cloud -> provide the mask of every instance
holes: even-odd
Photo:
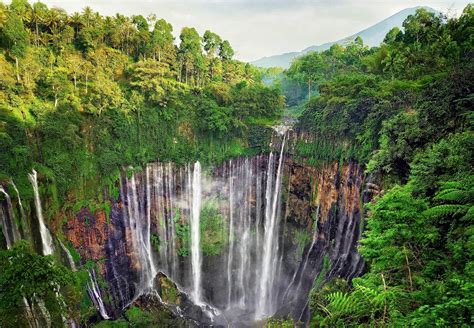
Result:
[[[140,14],[146,15],[153,13],[173,24],[175,34],[178,35],[183,26],[194,26],[201,34],[209,28],[230,41],[236,53],[236,57],[242,60],[254,60],[264,56],[294,51],[299,51],[309,46],[339,39],[359,31],[405,8],[420,5],[430,6],[438,10],[445,11],[451,8],[460,11],[469,1],[444,0],[321,0],[154,0],[82,0],[43,0],[46,4],[63,8],[70,12],[81,11],[85,6],[89,6],[105,15],[114,15],[117,11],[127,15]]]

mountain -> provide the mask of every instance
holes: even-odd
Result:
[[[277,67],[288,68],[290,65],[293,59],[311,51],[323,51],[329,49],[334,44],[345,44],[353,40],[358,36],[359,36],[363,39],[364,43],[370,46],[377,46],[382,42],[385,36],[393,27],[397,27],[401,28],[403,22],[408,16],[414,14],[418,8],[424,8],[429,11],[437,13],[437,11],[429,7],[425,7],[417,6],[419,7],[408,8],[404,9],[372,26],[365,29],[359,32],[334,42],[330,42],[319,45],[311,46],[299,52],[291,52],[262,58],[252,62],[253,65],[260,67]]]

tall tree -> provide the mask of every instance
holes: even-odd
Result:
[[[203,39],[204,49],[209,57],[213,57],[218,53],[220,45],[221,45],[222,41],[221,37],[215,33],[212,32],[208,30],[206,30],[203,36]]]
[[[172,34],[173,29],[172,25],[165,20],[161,19],[155,23],[151,38],[151,43],[153,58],[157,58],[160,63],[165,56],[173,60],[175,56],[175,48],[173,44],[174,38]]]
[[[188,78],[194,75],[195,79],[199,80],[199,76],[203,69],[204,59],[202,53],[201,42],[201,38],[195,28],[184,27],[181,32],[180,37],[181,42],[179,48],[179,57],[181,65],[181,70],[184,69],[185,78],[185,82],[188,83]]]
[[[220,56],[222,60],[231,60],[234,55],[234,51],[230,44],[231,43],[227,40],[225,40],[220,44],[219,51],[219,56]]]
[[[10,14],[6,22],[3,29],[4,39],[10,54],[15,60],[17,81],[20,82],[19,67],[19,58],[22,58],[25,54],[28,44],[28,34],[26,30],[20,17],[16,14]]]

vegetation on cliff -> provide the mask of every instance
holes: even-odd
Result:
[[[81,209],[88,207],[92,212],[103,208],[109,221],[110,204],[107,197],[117,198],[119,170],[129,171],[150,161],[172,161],[178,165],[196,160],[214,164],[230,157],[257,153],[268,144],[266,130],[280,115],[284,100],[278,89],[264,86],[260,72],[250,65],[233,59],[234,52],[229,42],[209,30],[200,36],[194,28],[184,27],[176,41],[171,24],[152,15],[146,18],[140,15],[128,17],[121,14],[105,17],[87,7],[80,13],[69,14],[59,8],[49,8],[41,2],[31,4],[24,0],[14,0],[8,5],[0,2],[0,148],[2,152],[0,163],[0,182],[11,195],[15,194],[10,179],[17,185],[29,217],[33,195],[27,175],[34,168],[39,172],[41,196],[49,226],[61,239],[61,224]],[[208,242],[204,251],[211,254],[218,253],[225,241],[213,231],[222,223],[219,215],[209,210],[203,229]],[[0,311],[7,327],[22,314],[23,303],[19,292],[14,300],[1,295]],[[52,290],[46,291],[33,291],[45,301],[52,318],[59,323],[58,314],[69,313],[58,304],[49,303]],[[73,316],[77,323],[89,322],[95,311],[84,286],[79,289],[87,300],[84,312]],[[63,267],[50,257],[37,263],[39,273],[49,270],[63,274]],[[5,270],[22,269],[27,263],[9,263]],[[73,282],[61,279],[58,283],[61,288],[64,284]],[[2,270],[1,279],[12,279],[7,275]],[[24,248],[22,256],[31,256]],[[1,291],[17,292],[16,288]],[[184,225],[182,235],[188,235]],[[182,245],[182,251],[186,253],[186,245]],[[37,283],[48,284],[49,279]],[[85,271],[85,281],[90,279]],[[152,243],[159,246],[159,240]]]
[[[232,59],[234,53],[229,42],[208,30],[201,37],[194,28],[182,28],[178,43],[174,41],[171,24],[154,16],[102,16],[88,8],[70,15],[60,8],[49,8],[40,2],[30,4],[24,0],[13,0],[9,6],[0,3],[0,143],[3,155],[0,165],[0,179],[13,178],[22,192],[29,189],[26,174],[33,167],[57,187],[56,202],[62,204],[72,192],[78,199],[89,199],[100,193],[98,183],[107,184],[109,180],[115,180],[117,170],[121,167],[131,165],[137,166],[155,160],[183,163],[198,159],[208,162],[221,161],[226,158],[258,151],[259,130],[255,132],[254,125],[267,125],[279,117],[284,102],[278,90],[264,86],[259,72],[253,66]]]
[[[474,80],[473,51],[474,6],[468,5],[459,18],[446,18],[421,9],[405,20],[402,31],[395,28],[389,32],[379,47],[368,49],[359,38],[344,48],[336,44],[324,53],[311,53],[296,60],[285,74],[286,84],[297,85],[308,98],[298,126],[313,138],[296,145],[295,154],[310,163],[317,164],[337,160],[355,160],[367,166],[367,181],[381,183],[384,191],[367,209],[366,229],[360,244],[360,251],[367,263],[367,273],[350,284],[336,280],[329,283],[323,288],[315,288],[311,296],[312,322],[315,326],[404,326],[428,327],[435,325],[472,326],[474,309],[474,254],[473,205],[474,193],[473,156],[474,142],[472,117]]]
[[[333,327],[346,326],[472,326],[474,309],[474,249],[473,208],[474,190],[473,159],[474,6],[468,5],[460,17],[447,19],[421,9],[405,21],[403,31],[393,28],[379,47],[367,48],[359,37],[346,47],[336,45],[321,53],[311,53],[296,60],[279,81],[289,103],[302,110],[298,130],[308,133],[290,151],[300,159],[314,165],[336,161],[357,161],[367,168],[367,182],[381,184],[382,193],[366,209],[365,232],[359,248],[367,264],[366,273],[350,282],[341,280],[323,281],[331,260],[325,258],[323,272],[316,277],[309,302],[313,326]],[[279,89],[264,86],[260,70],[234,59],[231,44],[209,30],[201,37],[194,28],[184,27],[176,43],[169,23],[154,16],[102,16],[88,8],[70,15],[57,8],[50,9],[40,2],[30,4],[24,0],[13,0],[10,5],[0,4],[0,179],[3,186],[13,177],[26,203],[33,198],[26,174],[36,167],[43,181],[41,193],[50,225],[60,237],[62,220],[80,208],[111,210],[106,197],[117,197],[118,170],[156,160],[183,163],[198,159],[214,163],[229,157],[256,153],[267,148],[268,126],[279,118],[284,103]],[[51,256],[41,257],[22,242],[0,254],[0,326],[12,326],[34,321],[22,315],[25,304],[44,303],[53,321],[61,324],[63,313],[80,324],[93,322],[94,309],[84,290],[89,278],[86,266],[74,275]],[[201,209],[202,251],[207,256],[220,254],[228,241],[223,215],[211,202]],[[132,306],[119,321],[102,323],[98,326],[151,326],[174,320],[165,313],[151,314]],[[179,256],[189,254],[189,226],[175,217]],[[270,320],[269,326],[293,326],[290,321]],[[302,245],[310,239],[303,232],[295,237]],[[160,239],[152,234],[152,246],[160,250]],[[166,299],[175,300],[174,291],[169,291]],[[109,194],[102,192],[107,185]]]

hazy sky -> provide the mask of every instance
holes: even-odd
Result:
[[[149,0],[41,0],[50,7],[55,6],[63,8],[70,12],[81,11],[85,6],[89,6],[105,15],[114,15],[117,11],[127,15],[140,14],[147,15],[152,13],[171,22],[177,36],[183,26],[194,26],[201,34],[208,28],[231,42],[238,59],[249,61],[265,56],[293,51],[299,51],[309,46],[339,39],[357,32],[405,8],[423,5],[445,12],[449,11],[453,14],[459,14],[470,1],[452,0],[438,0],[314,0]]]

